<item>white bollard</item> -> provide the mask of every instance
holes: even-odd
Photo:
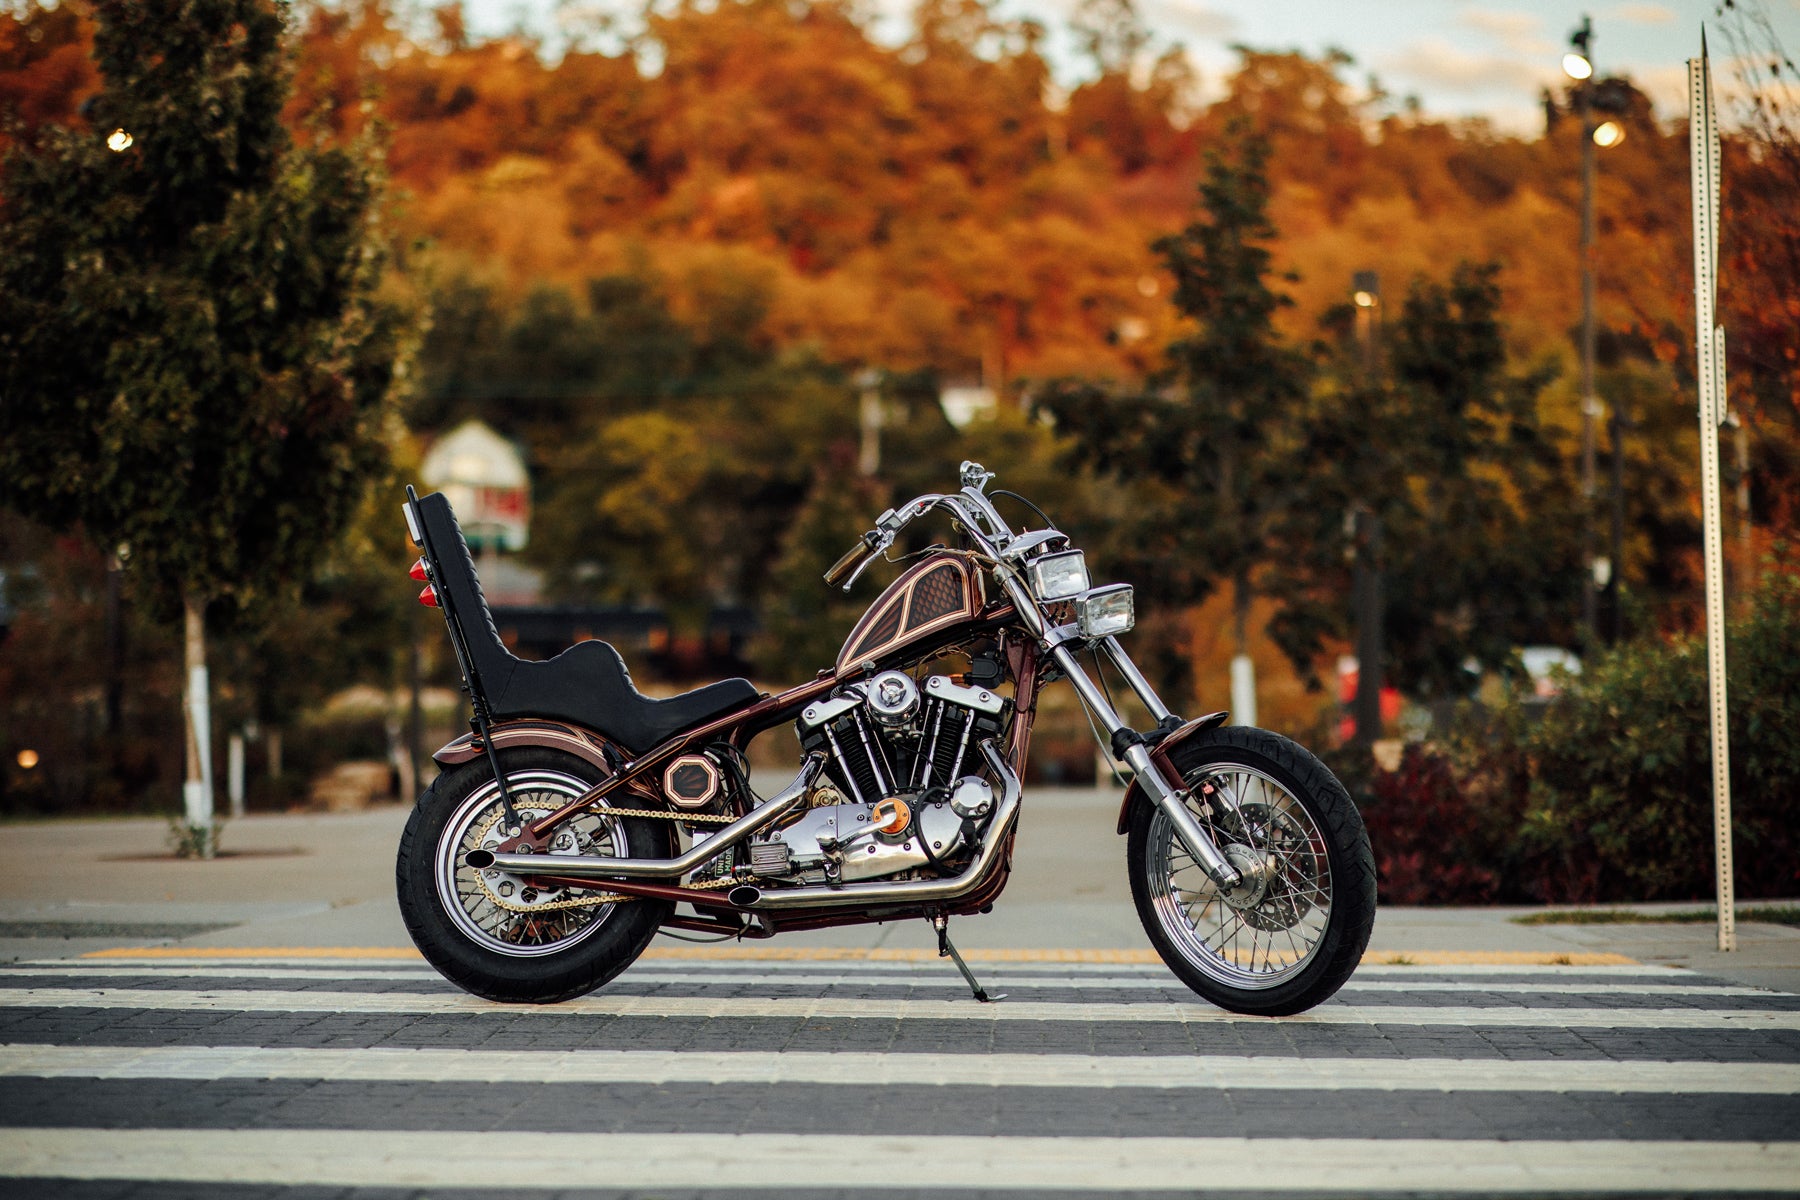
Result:
[[[233,732],[228,739],[227,784],[231,815],[234,819],[243,817],[245,809],[245,739],[241,732]]]

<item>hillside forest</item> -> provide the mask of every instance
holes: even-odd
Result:
[[[395,686],[412,639],[394,497],[432,438],[473,416],[519,444],[534,476],[531,560],[558,602],[658,606],[690,637],[723,605],[757,614],[746,666],[770,685],[797,681],[828,660],[856,608],[824,592],[817,575],[887,503],[947,484],[959,459],[981,459],[1085,542],[1100,571],[1139,583],[1142,648],[1183,704],[1223,695],[1226,660],[1243,644],[1263,676],[1263,723],[1307,735],[1336,728],[1335,660],[1352,647],[1351,532],[1359,505],[1385,521],[1388,681],[1419,706],[1468,694],[1474,668],[1507,669],[1522,645],[1582,647],[1583,528],[1622,530],[1594,638],[1692,628],[1700,590],[1687,124],[1621,80],[1612,92],[1625,140],[1598,155],[1595,256],[1599,488],[1583,495],[1579,351],[1582,127],[1570,91],[1544,95],[1544,128],[1524,134],[1435,117],[1340,55],[1242,47],[1232,74],[1202,89],[1178,47],[1156,43],[1126,0],[1087,0],[1075,17],[1081,76],[1059,80],[1045,57],[1043,26],[999,16],[990,0],[920,0],[904,44],[877,41],[863,9],[843,0],[677,0],[648,7],[635,34],[574,25],[554,51],[525,34],[473,38],[457,4],[411,9],[370,1],[293,5],[287,126],[300,144],[379,146],[390,242],[385,294],[412,319],[387,438],[392,459],[327,570],[222,619],[224,711],[278,724],[350,681]],[[1721,295],[1737,424],[1724,435],[1734,596],[1800,516],[1800,167],[1785,84],[1792,66],[1750,80],[1760,107],[1727,113]],[[6,672],[97,695],[122,668],[145,715],[180,685],[157,674],[174,656],[154,601],[117,582],[101,549],[8,518],[0,549],[15,580],[26,562],[73,632],[52,648],[8,647]],[[11,3],[0,17],[0,105],[9,146],[84,120],[100,84],[84,5]],[[958,429],[937,403],[948,386],[991,388],[996,411]],[[1233,336],[1259,346],[1255,378],[1233,381],[1211,366]],[[1202,287],[1226,240],[1245,271],[1230,294]],[[865,392],[879,396],[879,465],[862,471]],[[127,626],[100,623],[107,587],[125,588]],[[1779,68],[1749,20],[1720,27]],[[1369,306],[1351,302],[1363,272],[1376,275]]]

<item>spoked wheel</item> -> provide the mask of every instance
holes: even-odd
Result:
[[[479,996],[507,1002],[550,1003],[580,995],[604,984],[637,958],[673,906],[664,901],[610,898],[606,889],[535,887],[531,878],[469,867],[465,859],[471,850],[496,848],[507,836],[499,787],[483,759],[442,774],[414,809],[402,839],[396,868],[399,905],[411,936],[428,961],[454,983]],[[587,762],[557,752],[533,748],[500,752],[514,806],[524,820],[545,816],[586,792],[604,776]],[[649,818],[613,816],[602,810],[577,814],[551,833],[547,856],[667,857],[671,852],[670,823]]]
[[[1376,899],[1373,859],[1363,822],[1343,787],[1314,756],[1284,737],[1261,729],[1230,727],[1198,733],[1173,752],[1194,816],[1245,879],[1234,889],[1221,889],[1186,851],[1168,817],[1146,798],[1133,806],[1127,853],[1134,901],[1151,942],[1172,970],[1199,995],[1227,1010],[1260,1015],[1287,1015],[1309,1009],[1335,993],[1358,964],[1372,931]]]

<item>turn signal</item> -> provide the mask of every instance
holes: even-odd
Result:
[[[415,563],[410,570],[409,574],[411,578],[417,581],[423,582],[427,581],[428,575],[425,561],[422,556]]]
[[[437,594],[431,585],[427,585],[418,595],[418,602],[424,606],[436,608],[440,606]]]

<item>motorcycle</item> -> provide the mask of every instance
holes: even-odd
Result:
[[[757,940],[793,930],[925,918],[978,1000],[990,999],[948,937],[949,918],[991,911],[1009,876],[1028,747],[1041,689],[1059,679],[1070,682],[1127,785],[1119,813],[1133,900],[1149,940],[1171,971],[1201,997],[1231,1012],[1285,1016],[1331,997],[1356,968],[1373,929],[1376,876],[1361,816],[1336,777],[1304,748],[1272,731],[1227,725],[1225,711],[1185,720],[1170,711],[1117,640],[1135,625],[1132,587],[1092,584],[1083,553],[1023,496],[987,488],[993,473],[963,462],[957,492],[922,495],[887,513],[823,577],[846,592],[915,520],[948,516],[961,543],[920,552],[853,627],[834,665],[802,685],[772,695],[734,678],[661,700],[639,694],[619,653],[604,641],[582,641],[548,661],[518,660],[500,640],[462,533],[444,495],[408,492],[404,511],[423,603],[442,609],[472,711],[471,730],[434,753],[441,772],[410,814],[396,860],[399,907],[418,950],[452,983],[495,1002],[554,1003],[592,991],[626,970],[661,929]],[[800,763],[792,782],[767,799],[752,790],[746,750],[753,738],[783,725],[797,734]],[[1156,723],[1134,730],[1113,705],[1101,663],[1110,663]],[[1015,532],[994,507],[999,496],[1023,502],[1046,527]]]

